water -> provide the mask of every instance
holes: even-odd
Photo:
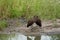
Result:
[[[34,36],[28,36],[20,34],[0,34],[0,40],[60,40],[60,35],[59,34],[55,35],[46,35]]]

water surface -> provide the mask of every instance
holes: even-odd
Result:
[[[45,35],[33,36],[28,36],[21,34],[0,34],[0,40],[60,40],[60,35],[59,34],[55,35]]]

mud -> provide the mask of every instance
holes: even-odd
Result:
[[[35,27],[31,26],[27,28],[26,26],[27,22],[26,21],[22,22],[20,20],[14,19],[16,20],[10,20],[6,21],[8,22],[8,27],[4,29],[1,31],[0,30],[0,34],[8,34],[15,33],[19,33],[27,35],[34,35],[47,34],[60,34],[60,20],[58,19],[55,21],[50,20],[48,21],[42,21],[42,27],[36,26]]]

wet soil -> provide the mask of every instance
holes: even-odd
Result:
[[[9,19],[11,20],[7,20],[8,24],[8,27],[4,29],[1,31],[0,30],[0,34],[4,34],[17,33],[21,33],[27,35],[34,35],[47,34],[60,34],[60,19],[58,19],[54,21],[50,20],[46,21],[42,21],[42,27],[36,26],[31,26],[27,28],[27,26],[26,28],[27,23],[24,19],[23,21],[18,19]]]

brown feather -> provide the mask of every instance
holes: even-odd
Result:
[[[34,22],[35,23],[39,26],[41,27],[42,26],[41,21],[38,17],[39,16],[34,16],[32,19],[28,20],[27,27],[31,26]]]

